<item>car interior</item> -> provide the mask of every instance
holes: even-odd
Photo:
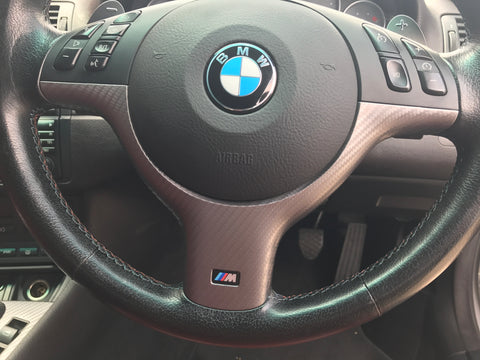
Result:
[[[480,1],[472,0],[3,0],[0,4],[0,274],[0,360],[109,359],[262,360],[266,359],[473,360],[480,357]]]

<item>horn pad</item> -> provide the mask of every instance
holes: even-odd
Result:
[[[274,0],[234,2],[211,0],[190,3],[172,12],[154,26],[143,41],[132,68],[129,86],[129,107],[134,130],[144,150],[154,164],[175,182],[203,196],[226,201],[258,201],[283,195],[307,185],[323,173],[336,158],[347,139],[354,123],[358,97],[358,86],[354,60],[347,44],[339,32],[325,17],[311,9],[290,2]],[[306,37],[310,41],[297,41]],[[292,24],[292,19],[302,19]]]

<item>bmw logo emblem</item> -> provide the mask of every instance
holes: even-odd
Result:
[[[276,86],[277,78],[276,70],[271,58],[268,53],[257,46],[246,43],[235,43],[226,46],[217,51],[212,57],[208,65],[205,77],[206,87],[209,95],[215,104],[224,110],[237,114],[248,113],[256,110],[265,105],[272,95]]]

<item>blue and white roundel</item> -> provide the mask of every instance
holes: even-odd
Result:
[[[229,44],[221,48],[212,55],[205,71],[205,80],[204,84],[208,95],[215,105],[223,110],[237,115],[249,113],[258,110],[267,103],[273,94],[277,81],[277,75],[275,65],[267,52],[254,44],[236,42]]]
[[[237,56],[227,61],[223,66],[220,73],[220,80],[223,87],[229,94],[239,97],[247,96],[253,93],[260,85],[262,78],[262,73],[260,68],[254,60],[249,57],[243,56]]]

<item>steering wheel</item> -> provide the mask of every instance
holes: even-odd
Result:
[[[472,0],[459,3],[474,40],[448,57],[363,21],[311,3],[274,0],[178,0],[102,21],[62,36],[47,24],[48,0],[5,0],[0,3],[2,59],[0,71],[0,164],[5,186],[24,222],[57,264],[68,275],[125,314],[163,332],[191,340],[221,345],[256,346],[290,344],[326,336],[374,319],[419,291],[447,268],[478,229],[480,204],[479,47],[475,42],[479,37],[480,2]],[[320,290],[288,297],[277,294],[269,287],[278,240],[290,225],[324,201],[344,181],[372,147],[387,137],[441,133],[451,139],[458,149],[457,165],[439,200],[411,234],[391,252],[360,273]],[[176,214],[184,226],[187,246],[187,268],[183,285],[171,286],[140,272],[109,251],[83,225],[67,203],[48,168],[36,128],[38,113],[31,110],[45,103],[92,109],[102,114],[112,126],[147,185]]]

